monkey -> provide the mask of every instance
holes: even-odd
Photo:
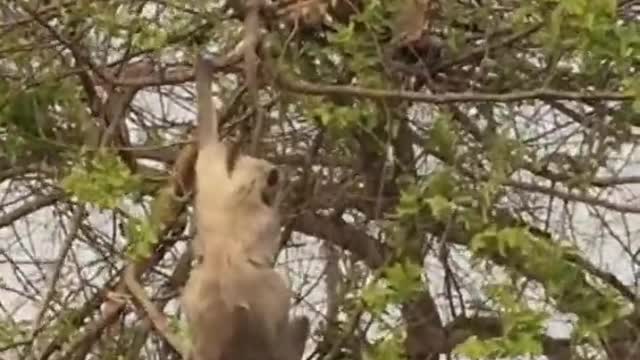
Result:
[[[292,294],[286,282],[273,267],[280,240],[280,218],[278,208],[282,194],[282,176],[278,168],[268,161],[241,154],[233,153],[219,137],[217,113],[213,105],[211,89],[213,67],[211,59],[201,55],[196,58],[195,68],[198,154],[195,165],[195,190],[194,203],[197,234],[194,239],[193,254],[197,260],[184,287],[181,300],[192,341],[190,360],[300,360],[309,331],[309,320],[305,317],[289,318]]]

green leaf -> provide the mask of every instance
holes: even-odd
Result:
[[[61,181],[61,186],[68,192],[76,196],[79,200],[94,204],[100,208],[111,209],[117,207],[122,199],[127,195],[136,191],[139,187],[141,183],[140,177],[131,173],[128,167],[114,154],[105,151],[99,152],[88,162],[81,163],[73,167],[69,173]]]
[[[370,360],[396,360],[405,359],[406,357],[404,347],[405,349],[403,336],[396,331],[392,331],[390,334],[385,336],[380,340],[375,341],[372,347],[369,348],[364,354],[365,359]]]
[[[399,303],[405,302],[410,300],[424,289],[424,284],[422,279],[423,267],[406,259],[402,262],[397,262],[384,270],[384,274],[389,286],[393,290],[392,294],[394,299],[394,302]]]
[[[632,108],[634,112],[640,114],[640,97],[639,97],[635,99],[634,100],[632,103]]]
[[[494,343],[487,341],[483,341],[479,340],[477,336],[473,335],[465,341],[454,348],[453,353],[472,359],[482,359],[490,357],[493,354],[497,352]]]
[[[473,253],[481,253],[487,249],[491,249],[496,246],[497,240],[497,232],[495,226],[490,226],[490,227],[481,232],[477,233],[473,236],[471,240],[471,244],[470,248]]]
[[[430,174],[425,186],[426,190],[426,196],[432,197],[435,196],[441,196],[447,199],[452,199],[456,195],[456,191],[458,188],[457,183],[458,181],[453,170],[447,166]]]
[[[407,186],[402,190],[398,204],[396,208],[396,215],[400,220],[405,219],[413,218],[419,214],[422,208],[422,194],[419,187],[414,184],[409,184],[411,185]]]
[[[361,294],[361,298],[365,306],[374,316],[379,315],[385,311],[390,302],[389,300],[391,295],[392,291],[378,281],[374,281],[367,286],[363,289]]]
[[[146,220],[130,217],[126,225],[126,231],[129,241],[127,251],[127,255],[132,258],[135,259],[147,258],[152,255],[154,247],[158,242],[156,231],[150,222]]]
[[[517,290],[513,286],[496,284],[487,287],[487,292],[492,300],[501,308],[500,315],[503,324],[501,336],[481,340],[474,336],[458,346],[454,349],[455,353],[474,359],[493,358],[511,358],[526,355],[542,355],[542,346],[541,339],[545,331],[544,322],[549,316],[545,313],[531,310],[521,303],[516,295]]]
[[[451,115],[447,114],[441,114],[436,120],[430,132],[429,140],[434,146],[448,161],[453,161],[455,158],[457,150],[456,145],[457,141],[457,137],[452,127],[451,120]]]
[[[453,212],[454,207],[453,204],[444,197],[439,195],[428,199],[426,201],[430,207],[433,214],[435,218],[441,221],[445,222],[449,220],[449,218]]]

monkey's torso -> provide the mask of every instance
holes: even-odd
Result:
[[[290,291],[281,276],[272,268],[254,264],[247,261],[243,263],[236,260],[224,267],[224,274],[215,274],[210,271],[221,270],[220,263],[212,266],[205,257],[202,264],[193,269],[189,280],[184,290],[182,300],[184,310],[190,324],[194,360],[280,360],[286,358],[280,349],[286,348],[280,338],[287,331],[290,300]]]
[[[216,253],[221,247],[227,251],[250,256],[261,263],[267,259],[272,261],[279,248],[280,230],[280,217],[277,208],[266,206],[262,201],[260,192],[265,182],[265,174],[273,165],[263,160],[241,155],[238,159],[234,171],[229,175],[224,163],[228,148],[223,143],[212,143],[200,149],[196,166],[196,195],[195,202],[198,236],[196,240],[195,252]]]
[[[284,352],[287,347],[280,338],[287,332],[291,293],[283,278],[271,267],[279,246],[280,221],[277,209],[264,204],[261,198],[266,172],[274,166],[267,162],[246,156],[239,157],[234,172],[228,173],[224,165],[227,148],[222,143],[212,143],[200,149],[196,166],[196,189],[195,208],[198,234],[195,239],[194,255],[202,258],[202,263],[194,267],[183,291],[182,304],[189,324],[193,348],[193,360],[288,360]]]

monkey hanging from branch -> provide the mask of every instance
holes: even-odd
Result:
[[[309,331],[309,321],[305,316],[289,320],[292,293],[284,280],[272,266],[279,247],[280,219],[278,208],[281,197],[282,176],[276,166],[267,161],[242,154],[235,154],[219,139],[218,116],[213,104],[211,91],[213,60],[202,55],[196,59],[197,127],[198,155],[195,168],[195,214],[197,230],[193,251],[197,261],[183,290],[182,305],[186,315],[192,341],[190,360],[300,360]]]

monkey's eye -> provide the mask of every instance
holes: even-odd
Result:
[[[272,187],[278,184],[279,178],[279,173],[277,169],[273,169],[269,171],[267,178],[267,186]]]

